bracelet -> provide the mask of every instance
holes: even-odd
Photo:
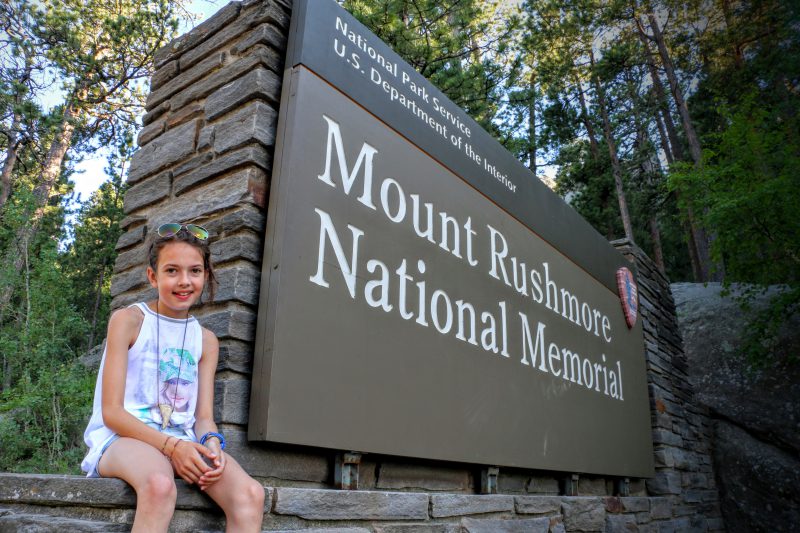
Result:
[[[224,436],[220,433],[216,432],[207,432],[201,437],[200,442],[201,445],[205,445],[205,443],[208,439],[213,437],[218,439],[220,442],[220,446],[221,450],[225,449],[226,444]]]
[[[172,461],[173,457],[174,454],[178,444],[182,441],[176,437],[176,441],[175,444],[172,449],[169,456],[169,460]]]
[[[164,451],[170,439],[173,438],[172,436],[168,435],[165,440],[160,450],[161,453],[165,455]]]

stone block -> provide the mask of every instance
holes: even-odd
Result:
[[[622,513],[624,509],[619,497],[608,497],[604,499],[606,512],[616,514]]]
[[[624,513],[648,512],[650,509],[650,499],[645,497],[621,497],[619,499],[622,504]]]
[[[213,220],[203,225],[211,232],[212,237],[235,232],[242,230],[250,230],[254,232],[258,235],[262,235],[265,228],[265,216],[261,211],[252,206],[243,206],[242,208],[226,213],[221,217]],[[212,241],[212,254],[214,249]]]
[[[604,496],[609,494],[606,484],[605,478],[592,478],[581,476],[578,482],[578,494],[589,496]]]
[[[650,516],[653,520],[672,518],[672,503],[670,499],[665,497],[650,498]]]
[[[517,514],[551,514],[560,512],[561,508],[561,498],[553,496],[515,496],[515,509]]]
[[[78,506],[134,508],[136,503],[136,496],[131,487],[122,480],[109,478],[87,478],[83,476],[52,475],[44,474],[12,474],[0,473],[0,502],[49,506]],[[176,480],[177,492],[176,509],[187,510],[202,510],[217,509],[216,505],[207,495],[179,479]],[[270,494],[268,490],[265,508],[270,509]]]
[[[142,244],[119,253],[116,259],[114,267],[114,273],[121,272],[136,267],[141,268],[141,270],[145,270],[147,259],[147,250],[143,242]]]
[[[284,27],[288,26],[288,17],[286,13],[272,2],[260,2],[255,8],[243,11],[237,20],[226,26],[206,41],[183,54],[180,58],[180,66],[181,70],[188,68],[207,55],[221,48],[250,29],[264,23],[272,23],[278,26]]]
[[[264,207],[265,200],[264,193],[266,186],[266,177],[264,172],[257,168],[252,167],[232,171],[228,173],[224,180],[213,180],[185,191],[171,200],[169,206],[169,213],[155,212],[150,215],[149,225],[156,227],[161,223],[177,220],[195,220],[206,219],[226,210],[239,209],[248,206]]]
[[[134,269],[127,272],[116,274],[112,277],[110,292],[111,296],[113,297],[135,288],[140,287],[147,286],[147,279],[144,271],[140,269]]]
[[[197,117],[203,113],[203,106],[198,103],[194,103],[168,114],[165,118],[167,128],[172,128],[183,123],[192,118]]]
[[[173,60],[166,63],[156,70],[152,76],[150,82],[150,92],[154,91],[158,89],[177,75],[179,71],[178,62]]]
[[[205,106],[205,115],[207,120],[212,121],[230,111],[254,99],[263,99],[277,104],[280,100],[281,82],[280,76],[271,71],[260,67],[255,69],[238,79],[219,88],[206,99]]]
[[[646,486],[645,479],[638,478],[640,479],[632,479],[630,482],[630,496],[639,496],[643,497],[648,496]]]
[[[157,120],[170,110],[170,102],[166,101],[168,102],[163,102],[154,108],[150,110],[142,116],[142,125],[146,126],[152,123]]]
[[[140,215],[128,215],[121,220],[119,224],[121,229],[126,231],[133,226],[143,225],[147,223],[147,217]]]
[[[444,490],[453,492],[467,490],[470,486],[470,479],[468,470],[441,466],[428,466],[416,464],[404,464],[389,462],[382,462],[376,482],[376,488],[393,490],[400,489],[412,489],[438,491]]]
[[[111,301],[111,309],[114,310],[129,306],[134,303],[152,300],[157,297],[157,292],[154,288],[147,286],[142,286],[142,287],[131,292],[127,292],[113,297]]]
[[[369,529],[358,527],[338,527],[336,528],[313,528],[303,529],[301,533],[371,533]],[[271,530],[271,533],[296,533],[298,529],[292,529],[290,530]]]
[[[407,524],[382,524],[378,523],[373,525],[375,533],[462,533],[461,524],[444,523],[438,524],[423,524],[419,523]]]
[[[215,394],[214,417],[217,422],[243,425],[247,424],[249,411],[250,381],[242,379],[215,380]]]
[[[17,512],[0,508],[0,532],[10,532],[25,533],[29,532],[44,533],[61,533],[67,531],[85,533],[99,533],[125,531],[130,531],[130,526],[126,524],[118,524],[96,520],[89,520],[74,518]]]
[[[168,173],[163,173],[135,184],[125,192],[123,205],[125,213],[130,213],[144,207],[158,202],[169,196],[171,185],[171,180]]]
[[[639,528],[635,516],[631,515],[608,515],[606,518],[605,533],[639,533]]]
[[[212,262],[216,265],[226,262],[242,259],[248,260],[255,264],[261,263],[263,252],[263,237],[251,232],[245,232],[225,237],[212,242],[211,247],[211,256]]]
[[[371,492],[351,491],[338,491],[319,489],[303,489],[279,487],[275,489],[275,500],[272,513],[283,515],[293,515],[309,520],[370,520],[427,519],[429,499],[427,494],[413,493]]]
[[[235,265],[221,268],[216,270],[215,274],[217,278],[219,285],[216,292],[215,302],[222,302],[235,301],[256,306],[258,303],[258,299],[260,284],[260,271],[254,266],[248,263],[239,262]]]
[[[248,164],[256,165],[260,168],[268,168],[271,163],[271,159],[266,150],[260,146],[254,145],[237,150],[218,157],[210,162],[186,174],[175,178],[174,183],[174,191],[176,195],[181,195],[187,190],[215,177]]]
[[[223,339],[231,338],[246,341],[253,342],[255,335],[255,328],[256,314],[250,311],[239,310],[235,309],[225,310],[198,317],[202,325],[212,331],[218,338]]]
[[[187,50],[197,46],[223,28],[229,25],[232,21],[238,17],[241,5],[241,2],[231,2],[205,21],[182,36],[175,39],[168,44],[157,51],[154,55],[154,63],[156,68],[160,68],[168,62]]]
[[[658,533],[682,533],[677,530],[673,521],[670,520],[666,521],[662,521],[654,523],[657,528]]]
[[[561,515],[556,517],[550,517],[550,524],[549,533],[566,533],[566,529],[563,523]]]
[[[242,108],[222,122],[215,125],[215,134],[213,148],[216,153],[222,153],[249,143],[258,142],[265,146],[270,146],[274,145],[277,122],[277,112],[270,106],[260,101],[256,101]]]
[[[444,494],[436,494],[431,496],[431,504],[430,508],[431,516],[435,518],[489,513],[506,512],[510,512],[514,510],[514,499],[512,496],[498,495],[466,495]]]
[[[191,85],[223,65],[225,60],[225,53],[216,53],[197,64],[175,77],[158,89],[151,92],[147,99],[146,107],[149,109],[166,100],[179,91]],[[180,107],[171,107],[175,110],[180,109]]]
[[[681,476],[679,472],[665,470],[657,471],[654,477],[646,480],[647,489],[650,494],[657,495],[680,494],[681,490]]]
[[[204,151],[210,149],[213,145],[215,131],[213,125],[205,125],[200,131],[198,135],[197,148],[198,151]]]
[[[564,519],[564,523],[568,532],[576,531],[587,532],[602,531],[604,527],[606,515],[604,502],[601,498],[589,497],[562,497],[561,509]]]
[[[128,179],[131,184],[139,180],[173,164],[194,153],[197,122],[192,121],[164,133],[159,137],[135,152],[132,158]]]
[[[139,132],[137,139],[137,145],[141,147],[148,143],[165,131],[165,120],[159,119],[143,127]]]
[[[138,244],[144,242],[146,231],[146,225],[142,225],[128,230],[120,236],[115,247],[116,252]]]
[[[249,374],[252,370],[252,362],[253,348],[251,344],[245,342],[229,339],[220,341],[218,370],[230,370],[239,373]]]
[[[219,88],[261,64],[268,67],[280,59],[273,57],[274,53],[260,49],[249,56],[234,61],[184,89],[170,98],[170,105],[172,109],[179,109],[190,102],[203,99]]]
[[[656,428],[652,430],[653,442],[654,445],[662,444],[679,447],[683,445],[683,439],[672,431],[661,428]]]
[[[550,519],[546,517],[541,518],[525,519],[483,519],[463,518],[461,524],[463,533],[548,533],[550,529]]]
[[[196,169],[206,164],[210,163],[213,159],[213,154],[207,152],[194,157],[183,163],[175,167],[171,172],[173,180],[186,173]]]
[[[499,473],[497,482],[498,486],[498,493],[504,494],[521,493],[525,493],[530,477],[529,473],[516,471],[513,469],[502,469]]]
[[[559,485],[557,479],[550,477],[546,478],[537,476],[530,479],[530,480],[526,488],[527,493],[538,494],[542,494],[559,495]]]
[[[230,52],[236,55],[241,55],[254,46],[259,45],[265,45],[273,48],[279,51],[283,51],[287,44],[287,34],[282,30],[269,23],[264,23],[252,30],[234,45]]]

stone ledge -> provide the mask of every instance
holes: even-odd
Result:
[[[88,478],[83,476],[0,473],[0,504],[28,504],[57,507],[72,506],[125,508],[135,508],[135,491],[123,480],[106,478]],[[176,482],[178,491],[177,496],[176,509],[189,510],[218,511],[216,504],[206,495],[178,478]],[[271,509],[272,489],[266,487],[265,509]]]
[[[429,495],[421,493],[386,492],[343,491],[320,489],[286,488],[275,488],[273,513],[284,515],[292,515],[311,520],[375,520],[428,519]]]

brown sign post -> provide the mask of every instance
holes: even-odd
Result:
[[[329,0],[295,2],[270,195],[248,434],[251,439],[481,464],[641,477],[654,474],[641,320],[628,325],[617,287],[617,271],[627,263],[587,223],[540,183],[459,109],[349,15]],[[627,277],[626,305],[635,306],[635,279]]]

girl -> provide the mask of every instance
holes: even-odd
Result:
[[[201,326],[188,312],[199,299],[208,282],[212,301],[215,281],[206,229],[192,224],[162,224],[149,248],[147,278],[158,294],[157,300],[133,305],[114,313],[109,322],[106,348],[100,368],[95,394],[93,414],[85,433],[85,440],[90,449],[81,467],[89,476],[116,477],[127,481],[138,494],[133,532],[167,531],[176,503],[175,473],[190,484],[196,484],[220,505],[226,516],[227,532],[261,531],[265,489],[248,475],[234,459],[223,452],[225,442],[213,419],[214,377],[218,359],[218,342],[214,334]]]

